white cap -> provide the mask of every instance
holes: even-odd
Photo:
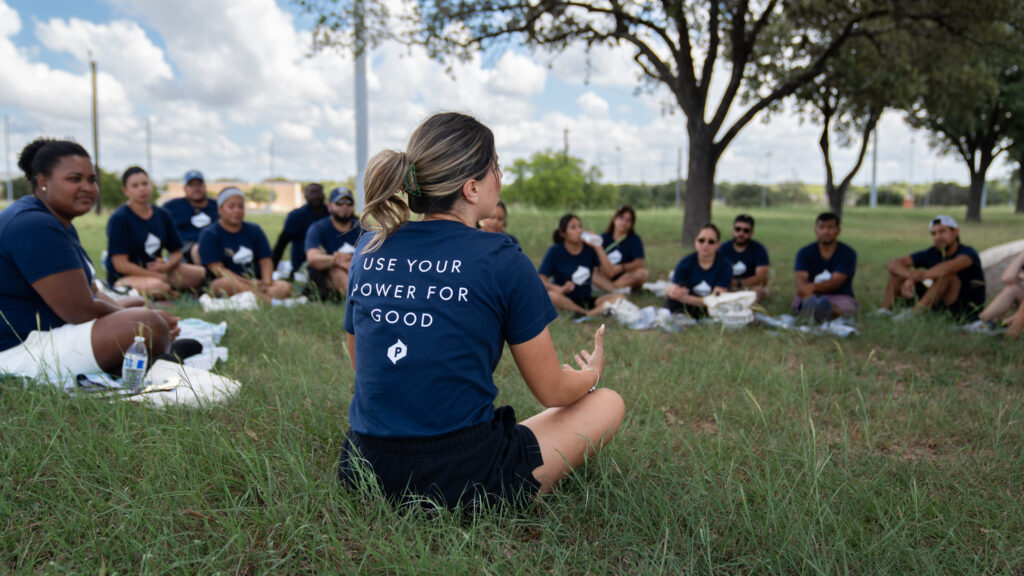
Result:
[[[932,219],[929,225],[929,231],[937,225],[942,225],[946,226],[950,228],[958,229],[959,227],[956,221],[951,216],[945,215],[939,215]]]

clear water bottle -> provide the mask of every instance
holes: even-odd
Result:
[[[122,380],[124,388],[134,389],[142,388],[148,362],[148,357],[145,344],[145,338],[141,336],[136,336],[133,343],[125,353],[124,358],[122,372]]]

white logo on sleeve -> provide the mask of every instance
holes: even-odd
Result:
[[[351,243],[345,242],[342,246],[338,248],[336,252],[344,254],[352,254],[355,252],[355,248]]]
[[[399,339],[387,349],[387,357],[393,364],[397,364],[398,361],[407,356],[407,346]]]
[[[242,265],[248,264],[252,262],[254,258],[254,254],[252,250],[247,247],[241,246],[232,258],[233,262],[237,264]]]
[[[150,257],[154,257],[160,250],[162,246],[162,243],[160,239],[150,232],[146,238],[144,246],[145,251]]]
[[[733,266],[733,276],[739,276],[743,274],[748,270],[745,264],[742,260],[738,260]]]
[[[712,288],[707,282],[702,280],[699,284],[694,287],[693,290],[694,294],[702,297],[707,295],[711,293]]]
[[[212,220],[210,216],[204,212],[199,213],[194,215],[190,220],[192,224],[196,228],[203,228],[211,224]]]
[[[612,264],[617,265],[621,262],[623,257],[621,252],[617,248],[611,252],[607,254],[609,260]]]
[[[813,283],[818,283],[825,282],[831,280],[832,276],[831,272],[826,269],[814,277]]]
[[[584,285],[588,283],[590,279],[591,275],[591,270],[586,267],[581,265],[574,272],[571,277],[572,282],[577,285]]]

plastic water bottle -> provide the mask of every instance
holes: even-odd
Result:
[[[141,336],[136,336],[133,343],[125,353],[124,358],[122,372],[122,378],[123,386],[127,388],[133,389],[142,388],[148,362],[148,357],[145,345],[145,338]]]

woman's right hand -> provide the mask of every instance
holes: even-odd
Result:
[[[571,281],[567,281],[566,283],[562,285],[560,289],[563,294],[568,294],[572,292],[575,288],[575,284]]]

